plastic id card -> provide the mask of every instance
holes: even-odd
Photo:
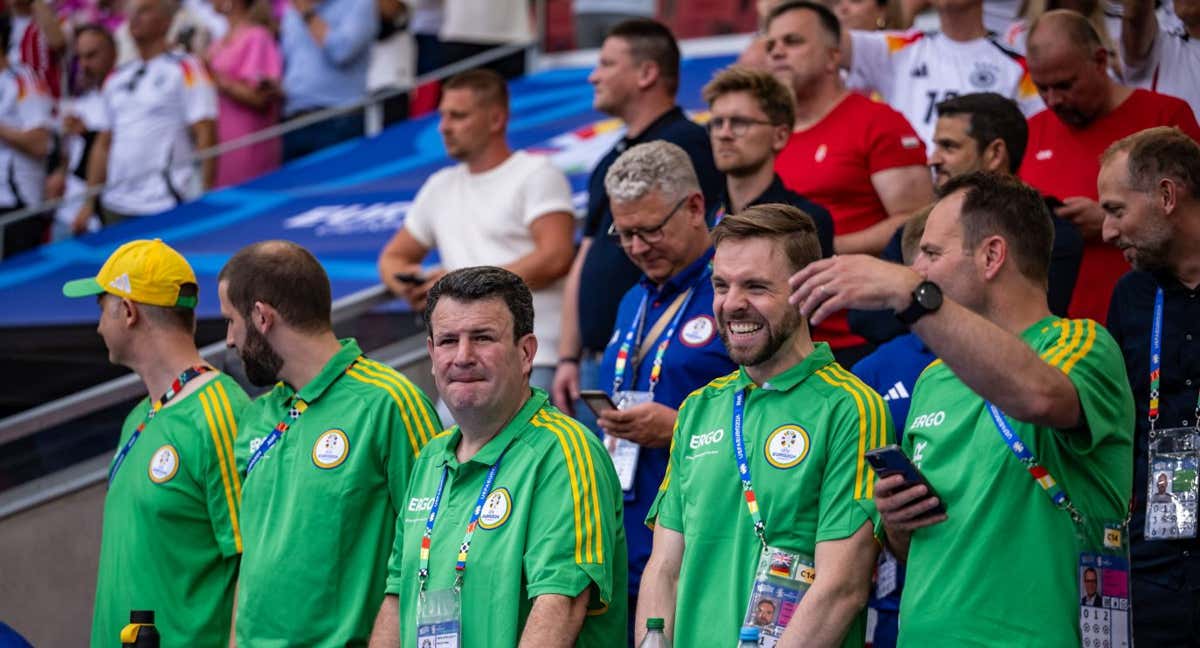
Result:
[[[1081,647],[1086,648],[1128,648],[1132,647],[1131,634],[1131,618],[1128,561],[1124,557],[1084,553],[1080,555],[1079,568],[1080,597],[1079,618],[1081,634]]]
[[[640,450],[640,446],[636,443],[626,439],[609,436],[605,440],[605,445],[612,460],[622,489],[627,494],[631,493],[633,488]],[[623,410],[642,403],[653,402],[653,393],[644,391],[618,391],[613,393],[613,400],[619,410]]]
[[[812,559],[797,553],[768,546],[761,553],[743,626],[754,626],[760,629],[759,645],[769,648],[775,646],[791,619],[800,601],[813,582],[815,575]]]
[[[421,592],[417,608],[417,648],[459,648],[461,644],[461,606],[460,593],[458,588]]]
[[[1195,427],[1152,430],[1150,434],[1147,505],[1144,535],[1147,540],[1169,540],[1195,538],[1197,534],[1197,469],[1200,464],[1200,434]]]

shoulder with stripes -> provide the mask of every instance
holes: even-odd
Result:
[[[814,388],[821,392],[828,398],[846,399],[853,402],[861,401],[865,404],[877,400],[882,403],[882,398],[877,392],[848,370],[835,362],[816,370],[815,375],[819,380],[812,381]]]
[[[442,431],[432,405],[418,387],[402,374],[391,367],[370,359],[362,355],[346,369],[345,376],[337,383],[362,399],[361,407],[368,409],[376,408],[385,411],[395,408],[399,413],[414,454],[419,454],[421,449],[435,435]]]
[[[919,30],[907,30],[909,31],[889,32],[884,35],[887,45],[889,54],[893,54],[908,47],[913,45],[934,34],[934,32],[926,32]]]
[[[230,397],[230,390],[238,387],[227,387],[222,375],[218,375],[200,388],[196,395],[201,405],[203,416],[208,433],[205,444],[213,450],[208,460],[216,464],[221,477],[221,489],[228,512],[231,527],[237,551],[242,551],[239,515],[242,496],[242,486],[234,448],[238,431],[235,408],[237,400]]]
[[[1040,332],[1044,339],[1050,342],[1047,346],[1043,341],[1039,356],[1048,363],[1069,374],[1079,361],[1086,357],[1095,347],[1098,337],[1107,336],[1107,332],[1092,319],[1056,319]]]
[[[986,40],[991,43],[994,47],[1009,58],[1021,65],[1024,68],[1026,64],[1026,60],[1025,56],[1004,44],[997,35],[993,33],[989,33]]]
[[[870,499],[873,495],[874,472],[866,465],[864,455],[866,451],[884,446],[888,439],[888,407],[880,395],[836,362],[816,370],[816,377],[833,389],[826,398],[826,402],[836,399],[831,405],[831,414],[835,421],[839,415],[835,410],[840,407],[853,416],[854,423],[844,429],[831,428],[828,432],[844,435],[856,440],[855,477],[853,495],[855,500]]]
[[[740,374],[740,369],[737,369],[730,373],[716,378],[705,385],[692,391],[685,399],[685,401],[695,398],[704,398],[719,397],[729,389],[737,380]]]
[[[597,480],[598,469],[603,470],[607,455],[598,437],[573,419],[550,407],[543,407],[534,414],[530,421],[531,426],[545,434],[524,435],[523,441],[545,448],[545,457],[550,466],[559,466],[565,469],[573,511],[575,560],[579,564],[603,564],[605,560],[604,550],[605,526],[614,523],[601,506],[601,502],[609,502],[614,494],[600,491],[602,483]],[[565,498],[569,493],[561,493]]]

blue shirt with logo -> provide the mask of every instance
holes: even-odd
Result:
[[[677,410],[690,393],[716,378],[732,372],[738,368],[729,358],[718,332],[713,310],[713,291],[708,270],[714,253],[711,247],[706,253],[659,287],[644,276],[623,297],[618,308],[616,324],[608,342],[600,368],[600,387],[611,394],[617,354],[628,331],[638,325],[638,312],[644,298],[647,306],[642,329],[647,333],[681,293],[693,289],[664,355],[660,379],[654,391],[654,401]],[[640,452],[632,490],[626,494],[624,518],[629,551],[629,592],[636,595],[640,582],[640,575],[651,552],[652,534],[643,522],[665,474],[669,456],[669,448],[643,448]],[[632,360],[640,344],[636,332],[620,390],[648,391],[655,350],[670,327],[667,322],[656,340],[645,341],[646,356],[635,366]]]

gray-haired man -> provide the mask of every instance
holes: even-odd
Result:
[[[664,476],[677,409],[690,392],[737,368],[728,357],[715,326],[710,266],[713,252],[705,218],[704,199],[690,159],[680,146],[661,140],[634,146],[617,158],[604,178],[614,224],[608,232],[644,274],[620,301],[616,322],[600,367],[600,385],[622,409],[605,411],[597,418],[626,492],[626,531],[629,547],[631,611],[635,609],[640,575],[651,550],[652,538],[643,521]]]

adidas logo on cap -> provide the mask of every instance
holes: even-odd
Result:
[[[109,287],[113,288],[121,292],[128,294],[132,292],[130,280],[128,273],[124,273],[109,282]]]

